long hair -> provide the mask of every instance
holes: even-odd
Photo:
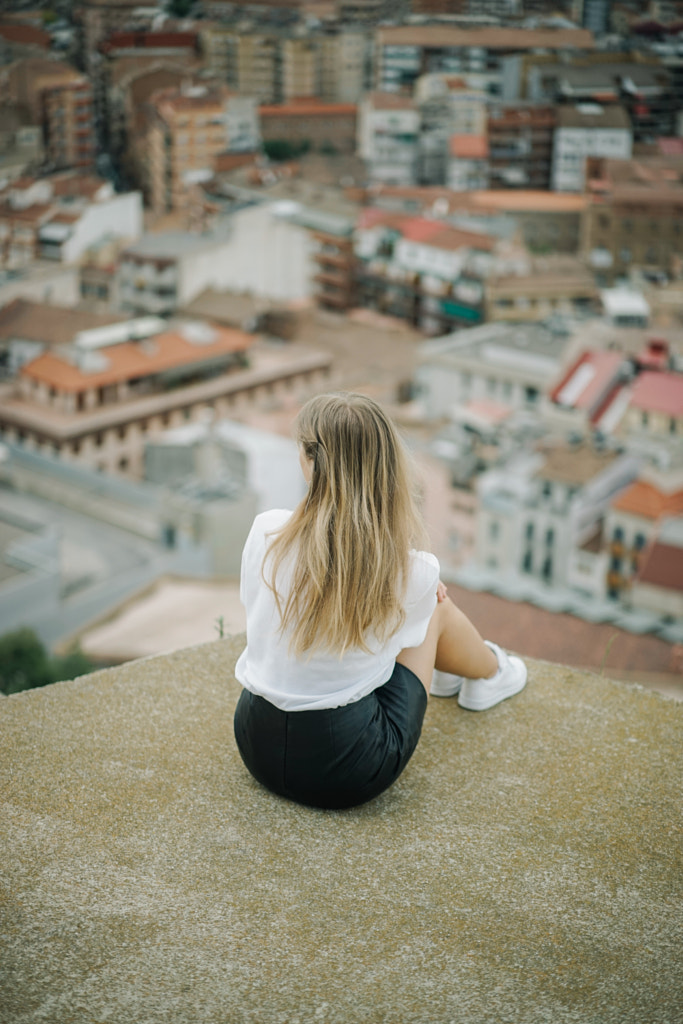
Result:
[[[273,535],[264,564],[264,580],[274,593],[283,632],[290,635],[290,650],[298,656],[321,649],[340,655],[353,647],[369,651],[368,638],[383,642],[401,626],[405,617],[402,605],[408,580],[409,550],[424,538],[424,529],[417,509],[410,460],[398,433],[380,406],[372,399],[351,392],[319,395],[305,404],[296,421],[296,439],[313,469],[307,495],[282,529]],[[286,595],[280,594],[276,584],[284,562],[291,571]]]

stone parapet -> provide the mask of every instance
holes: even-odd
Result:
[[[683,1019],[681,784],[683,705],[653,693],[553,664],[531,662],[529,685],[520,695],[483,714],[463,711],[454,699],[431,699],[419,748],[399,782],[376,801],[348,812],[324,812],[293,805],[264,791],[245,771],[233,742],[231,718],[239,689],[232,672],[244,638],[237,637],[137,662],[0,700],[2,877],[0,904],[1,1024],[357,1024],[675,1024]]]

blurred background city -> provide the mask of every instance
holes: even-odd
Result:
[[[238,579],[242,546],[257,511],[295,505],[304,492],[291,425],[302,402],[324,389],[351,388],[372,395],[389,408],[415,456],[426,522],[450,592],[483,633],[525,655],[582,667],[683,699],[683,0],[272,0],[256,4],[182,0],[145,4],[132,0],[5,0],[0,15],[0,691],[8,694],[85,671],[243,631]]]

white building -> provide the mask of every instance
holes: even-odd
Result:
[[[142,195],[138,191],[115,195],[113,191],[109,197],[90,204],[72,213],[66,208],[58,212],[46,223],[41,226],[38,233],[40,256],[44,259],[55,259],[67,263],[74,263],[80,260],[88,249],[105,237],[132,240],[139,238],[143,230],[143,212]]]
[[[172,232],[148,235],[122,254],[119,265],[118,283],[121,306],[125,312],[165,314],[186,305],[207,288],[249,293],[255,296],[278,301],[303,300],[310,296],[313,272],[312,254],[313,244],[309,231],[298,220],[301,210],[298,204],[289,202],[259,204],[244,208],[220,223],[213,233]]]
[[[416,378],[419,393],[418,400],[426,418],[457,417],[460,411],[473,401],[488,400],[517,411],[543,412],[548,404],[548,389],[559,373],[566,341],[540,324],[516,325],[492,322],[423,343],[421,347]]]
[[[624,108],[614,105],[603,107],[595,103],[583,103],[575,107],[561,104],[557,106],[557,124],[554,134],[551,179],[553,191],[582,192],[585,184],[585,165],[587,157],[603,157],[617,159],[631,159],[633,136],[631,123],[628,114]]]
[[[419,148],[420,115],[411,97],[386,93],[369,93],[361,100],[358,110],[358,155],[366,162],[369,180],[394,185],[410,185],[416,182]]]
[[[608,450],[598,450],[583,444],[572,446],[562,442],[548,445],[538,451],[516,455],[505,465],[482,474],[478,481],[479,508],[477,520],[476,561],[483,569],[493,570],[506,578],[513,588],[517,583],[522,597],[525,581],[559,588],[567,588],[598,600],[605,597],[607,554],[599,551],[597,559],[588,548],[614,496],[635,478],[639,466],[633,458]]]

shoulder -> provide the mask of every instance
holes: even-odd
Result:
[[[272,509],[256,515],[252,527],[252,532],[264,535],[270,532],[278,529],[285,525],[292,514],[292,510],[282,509]]]
[[[434,554],[426,551],[410,550],[410,568],[409,595],[420,594],[437,585],[440,574],[440,568],[438,560]]]

